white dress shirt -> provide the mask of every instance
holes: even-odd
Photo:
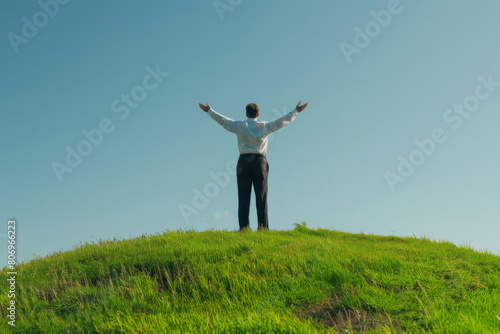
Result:
[[[240,154],[249,153],[259,153],[266,156],[267,152],[268,139],[268,135],[273,132],[278,130],[291,122],[295,119],[299,112],[295,109],[287,114],[273,121],[268,122],[256,120],[258,118],[248,118],[244,121],[235,121],[218,113],[211,108],[207,113],[212,118],[229,131],[236,134],[238,138],[238,147]]]

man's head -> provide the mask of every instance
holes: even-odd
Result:
[[[258,105],[254,103],[251,103],[246,106],[246,116],[249,118],[257,118],[259,115],[259,111],[260,109]]]

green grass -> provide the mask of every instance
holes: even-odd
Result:
[[[500,333],[500,257],[444,242],[432,242],[426,239],[390,237],[309,229],[303,224],[290,231],[246,231],[242,233],[223,231],[179,231],[119,241],[101,241],[90,244],[83,244],[71,251],[60,252],[19,265],[17,269],[16,333],[320,333],[397,333]],[[0,333],[13,331],[6,318],[7,292],[0,295],[2,319]],[[7,267],[0,274],[2,282],[6,282]]]

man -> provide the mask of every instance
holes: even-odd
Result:
[[[237,165],[238,201],[239,199],[238,215],[240,231],[250,227],[249,220],[249,213],[252,183],[255,191],[258,223],[258,229],[268,229],[267,182],[269,167],[266,159],[268,140],[268,135],[273,132],[278,130],[293,121],[299,113],[303,111],[308,105],[308,103],[301,106],[299,101],[295,109],[277,120],[270,122],[258,121],[260,107],[256,103],[251,103],[246,106],[246,112],[247,120],[243,121],[235,121],[214,111],[208,103],[205,105],[199,104],[200,108],[227,130],[237,135],[238,139],[238,146],[240,155]]]

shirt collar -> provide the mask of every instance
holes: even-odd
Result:
[[[247,118],[247,121],[257,121],[257,118]]]

